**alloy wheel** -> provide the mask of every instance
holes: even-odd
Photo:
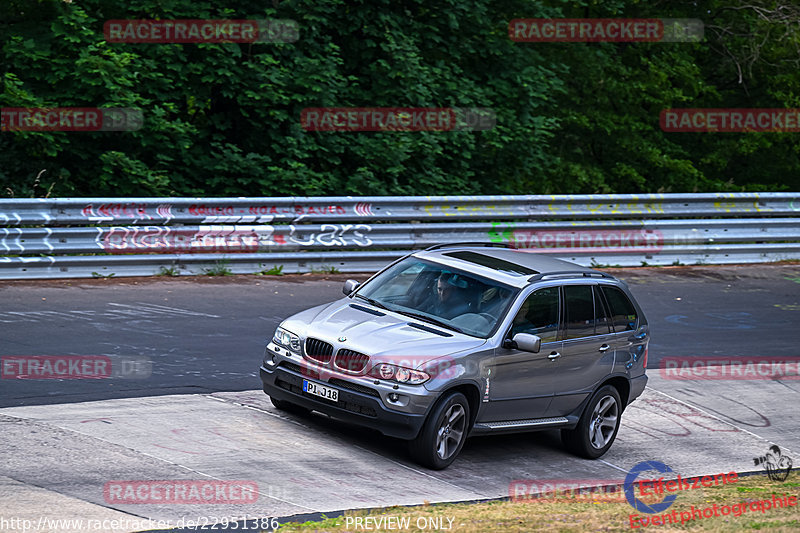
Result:
[[[619,414],[619,407],[617,401],[610,394],[602,398],[595,406],[588,429],[589,433],[589,439],[593,447],[597,449],[601,449],[609,443],[613,436],[616,428]]]
[[[439,458],[445,460],[455,453],[464,437],[466,422],[466,414],[462,405],[456,403],[450,406],[446,412],[441,424],[437,432],[436,445],[436,451]]]

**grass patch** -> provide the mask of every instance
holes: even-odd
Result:
[[[761,531],[794,532],[800,530],[800,506],[770,509],[763,512],[750,510],[750,503],[787,495],[800,497],[800,489],[797,482],[800,475],[793,471],[786,483],[773,482],[764,475],[739,478],[736,483],[676,492],[678,498],[671,507],[658,516],[675,511],[679,521],[681,511],[691,511],[692,505],[697,509],[737,505],[748,504],[747,511],[737,517],[733,514],[688,521],[683,524],[653,525],[645,528],[631,529],[630,514],[642,515],[626,502],[584,501],[499,501],[471,504],[429,504],[413,507],[392,507],[383,509],[348,511],[342,516],[313,522],[283,524],[278,532],[323,532],[366,531],[381,532],[448,531],[460,533],[545,531],[550,532],[578,532],[591,531],[614,532],[672,532],[697,531],[717,533]],[[356,518],[378,519],[392,517],[392,522],[377,523],[370,520],[369,528],[357,526]],[[398,527],[398,521],[407,519],[409,527]]]
[[[319,268],[310,267],[310,273],[315,274],[337,274],[341,272],[335,267],[331,266],[329,267],[323,266]]]
[[[256,274],[259,275],[265,275],[280,276],[284,275],[283,271],[283,265],[276,265],[269,269],[262,270]]]
[[[161,266],[159,272],[155,275],[160,276],[167,276],[172,277],[181,275],[177,267],[169,267]]]
[[[227,267],[229,261],[224,259],[222,260],[218,260],[215,265],[209,268],[203,269],[206,275],[211,276],[227,276],[232,275],[232,271]]]

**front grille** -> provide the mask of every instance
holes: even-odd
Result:
[[[305,351],[306,357],[316,362],[323,364],[327,364],[330,362],[333,352],[333,346],[329,343],[313,338],[307,338],[305,345]]]
[[[303,371],[300,365],[286,361],[282,361],[280,365],[281,366],[298,373],[302,373]]]
[[[301,374],[307,378],[316,379],[323,379],[322,374],[325,373],[329,373],[331,372],[324,369],[320,369],[310,366],[302,367],[299,365],[289,362],[285,361],[280,364],[281,368],[282,367],[297,373]]]
[[[350,402],[342,402],[343,408],[349,411],[371,417],[375,417],[378,415],[373,407],[367,406]]]
[[[352,373],[359,373],[363,371],[369,361],[369,356],[352,350],[344,349],[339,349],[333,362],[336,367],[341,370]]]
[[[329,384],[339,387],[348,389],[375,397],[380,398],[380,394],[375,390],[365,386],[356,383],[352,383],[341,379],[333,378],[329,380]]]

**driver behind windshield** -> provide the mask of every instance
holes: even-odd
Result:
[[[455,274],[444,272],[439,276],[435,285],[435,297],[433,303],[427,312],[433,315],[446,319],[450,319],[470,311],[469,298],[468,299],[467,289],[458,286],[462,284],[466,287],[466,281],[458,278]]]

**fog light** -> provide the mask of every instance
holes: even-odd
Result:
[[[393,402],[397,402],[399,399],[399,395],[395,393],[390,393],[388,396],[389,401]]]

